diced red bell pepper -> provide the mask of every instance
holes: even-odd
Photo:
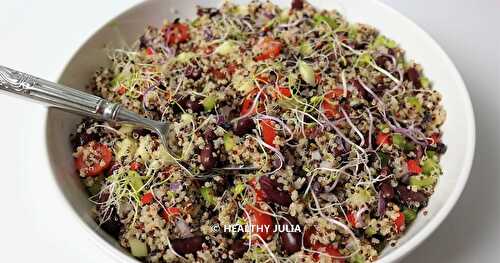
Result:
[[[124,95],[126,93],[127,89],[126,87],[122,85],[122,86],[119,87],[117,91],[118,94],[120,95]]]
[[[141,167],[142,166],[141,163],[137,162],[132,162],[130,165],[130,169],[134,171],[138,171]]]
[[[341,97],[344,93],[343,89],[339,89],[337,88],[330,91],[324,95],[324,99],[321,105],[323,110],[325,114],[328,118],[335,118],[339,117],[340,112],[339,110],[339,106],[338,104],[334,104],[334,99],[337,99]]]
[[[150,56],[154,54],[154,52],[153,48],[149,47],[147,47],[146,52],[147,55]]]
[[[152,192],[149,192],[145,194],[141,197],[141,203],[144,205],[149,204],[153,201],[154,197]]]
[[[259,50],[260,54],[255,57],[255,61],[260,61],[265,60],[271,58],[275,58],[279,56],[281,51],[282,46],[281,42],[273,39],[269,37],[262,37],[264,38],[260,38],[255,47]]]
[[[380,132],[377,135],[376,140],[376,144],[379,145],[390,145],[391,143],[391,136],[389,134]]]
[[[240,116],[247,114],[250,110],[255,100],[255,98],[260,90],[259,88],[255,88],[250,92],[248,94],[245,98],[242,104],[242,107],[240,112]],[[266,99],[266,95],[263,91],[260,95],[259,100],[256,106],[251,113],[252,114],[259,112],[259,113],[264,111],[264,107],[260,104]]]
[[[422,173],[422,169],[417,160],[416,160],[411,159],[407,161],[407,168],[409,172],[414,174],[418,174]]]
[[[260,123],[262,131],[262,136],[265,143],[272,146],[273,147],[275,146],[274,141],[277,135],[276,130],[274,127],[274,122],[271,120],[261,120]]]
[[[257,203],[262,202],[266,199],[266,195],[264,191],[256,188],[257,180],[254,178],[248,182],[249,184],[254,190],[256,194],[256,201]]]
[[[273,235],[273,221],[271,216],[267,214],[263,213],[254,207],[250,205],[246,205],[244,209],[249,215],[250,219],[251,229],[256,231],[254,233],[260,236],[264,240],[270,239]]]
[[[279,88],[278,86],[278,90],[280,94],[286,97],[291,97],[292,95],[291,91],[288,87],[284,87],[280,86]]]
[[[167,210],[163,210],[161,214],[162,218],[168,221],[170,217],[176,216],[180,215],[180,209],[176,207],[169,207],[165,209]]]
[[[399,212],[397,217],[394,222],[395,228],[398,233],[400,233],[404,230],[405,224],[405,217],[403,213],[401,212]]]
[[[316,242],[311,249],[319,252],[324,253],[332,257],[330,261],[330,262],[335,263],[344,263],[345,261],[344,259],[338,258],[333,258],[336,257],[342,257],[342,255],[336,247],[331,244],[325,245],[318,242]],[[315,253],[314,255],[313,253],[313,258],[316,262],[317,261],[321,258],[319,253]]]
[[[352,211],[348,213],[347,214],[346,216],[347,220],[351,226],[356,228],[356,222],[357,224],[356,219],[355,213],[356,212]]]

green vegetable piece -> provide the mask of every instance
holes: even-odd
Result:
[[[178,55],[177,54],[176,60],[182,63],[188,63],[192,58],[196,57],[196,54],[193,52],[183,52]]]
[[[216,200],[214,196],[212,188],[208,187],[202,187],[200,191],[203,198],[209,205],[211,205],[215,206],[216,204]]]
[[[372,58],[370,54],[365,52],[359,56],[357,62],[358,65],[361,66],[365,66],[370,64],[372,60]]]
[[[416,109],[417,112],[421,112],[422,108],[422,104],[421,103],[417,97],[411,96],[413,97],[407,97],[406,100],[407,104],[412,107]]]
[[[430,176],[424,178],[420,178],[416,176],[412,176],[411,178],[410,176],[410,185],[415,187],[420,188],[432,185],[436,182],[435,178]]]
[[[404,208],[403,212],[405,219],[405,223],[410,223],[416,219],[417,215],[416,211],[412,209],[408,208]]]
[[[203,101],[202,102],[204,109],[207,112],[209,112],[213,110],[217,102],[217,98],[215,96],[211,95],[206,97],[205,97]]]
[[[324,99],[320,96],[314,96],[310,98],[310,103],[314,106],[316,106]]]
[[[148,254],[148,250],[146,245],[145,242],[143,242],[137,239],[133,238],[129,239],[129,246],[130,244],[131,254],[135,257],[146,257]]]
[[[426,154],[429,159],[435,159],[435,158],[437,155],[435,151],[428,150],[427,152],[426,150]]]
[[[232,150],[236,145],[234,138],[231,134],[227,133],[225,133],[223,138],[225,150],[228,152]]]
[[[422,87],[427,88],[431,87],[430,86],[430,81],[429,79],[425,77],[421,77],[420,80],[420,84],[421,82]]]
[[[400,134],[398,133],[396,133],[392,135],[392,142],[400,148],[403,149],[405,148],[406,144],[407,143],[405,138]]]
[[[373,44],[373,46],[377,47],[382,46],[384,46],[388,48],[395,48],[397,47],[397,43],[393,40],[389,39],[382,35],[378,35]]]
[[[238,49],[238,47],[234,41],[228,40],[226,41],[225,41],[214,50],[215,53],[222,55],[227,55],[231,53],[236,52]]]
[[[101,190],[102,183],[101,180],[95,180],[93,184],[87,188],[88,192],[89,192],[90,196],[94,196],[98,194]]]
[[[364,257],[362,255],[358,254],[357,254],[353,256],[350,262],[353,263],[364,263],[365,261]]]
[[[325,23],[331,27],[331,29],[335,29],[339,26],[338,25],[337,21],[333,18],[330,17],[317,14],[315,15],[314,15],[313,19],[317,25],[322,24],[320,23]]]
[[[284,23],[288,22],[289,18],[289,13],[290,13],[288,9],[283,9],[279,16],[279,21],[280,23]]]
[[[377,154],[380,159],[381,165],[383,167],[388,165],[389,163],[389,157],[386,153],[380,152],[377,153]]]
[[[310,65],[303,61],[299,60],[298,62],[299,72],[302,78],[307,84],[311,85],[315,85],[315,80],[314,71],[312,67]]]
[[[348,32],[348,36],[349,40],[353,40],[357,37],[358,33],[358,29],[357,26],[353,25],[355,26],[350,26]]]
[[[138,193],[144,185],[140,175],[135,171],[129,171],[127,175],[129,183],[133,190]]]
[[[439,165],[435,160],[428,158],[424,160],[423,163],[422,167],[423,171],[424,174],[429,175],[433,173],[433,172],[441,167]]]
[[[368,236],[372,236],[376,234],[377,232],[375,228],[370,226],[365,230],[365,234]]]
[[[383,133],[387,133],[391,130],[390,129],[389,125],[388,125],[384,123],[382,124],[377,125],[377,128]]]
[[[239,195],[240,194],[245,190],[246,186],[246,185],[242,183],[239,183],[232,188],[232,192],[236,195]]]
[[[312,45],[309,42],[305,41],[299,46],[299,50],[300,54],[304,56],[308,56],[312,54],[314,50],[313,49]]]

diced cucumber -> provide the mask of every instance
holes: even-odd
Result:
[[[313,16],[313,19],[317,25],[322,24],[320,23],[325,23],[331,27],[331,29],[335,29],[338,27],[338,23],[337,22],[334,18],[317,14]]]
[[[311,85],[315,85],[315,77],[313,68],[310,65],[303,61],[299,60],[298,63],[299,70],[301,77],[307,84]]]
[[[232,192],[237,195],[241,194],[245,189],[246,187],[246,185],[242,183],[240,183],[236,184],[232,189]]]
[[[312,51],[314,51],[312,46],[309,42],[305,41],[299,46],[299,50],[300,54],[304,56],[308,56],[314,52]]]
[[[235,52],[238,50],[238,46],[237,45],[234,41],[228,40],[226,41],[225,41],[214,50],[215,53],[218,54],[223,55],[227,55],[231,53]]]
[[[203,106],[205,111],[210,112],[215,106],[217,102],[217,98],[213,95],[211,95],[206,97],[205,97],[203,101],[202,102]]]
[[[366,228],[365,233],[368,236],[372,236],[376,234],[377,232],[375,228],[370,226]]]
[[[225,149],[228,152],[232,150],[235,146],[236,145],[234,139],[234,138],[231,134],[227,133],[225,133],[223,138]]]
[[[411,176],[410,179],[410,185],[419,188],[429,186],[434,184],[436,180],[434,177],[430,176],[422,178],[420,178],[416,176]]]
[[[413,96],[411,97],[407,97],[406,99],[406,103],[410,106],[416,109],[417,112],[421,112],[422,108],[422,104],[417,97]]]
[[[127,175],[128,180],[130,185],[134,191],[134,192],[138,193],[144,185],[142,180],[141,177],[138,172],[134,171],[129,171]]]
[[[132,237],[129,241],[130,248],[131,250],[131,254],[135,257],[145,257],[149,254],[148,253],[147,245],[143,242],[137,239],[133,238]]]
[[[384,46],[388,48],[395,48],[397,47],[397,43],[393,40],[389,39],[382,35],[378,35],[373,44],[373,46],[377,47],[380,46]]]
[[[216,200],[214,196],[212,188],[208,187],[202,187],[200,190],[202,196],[205,201],[210,205],[216,205]]]
[[[417,216],[417,214],[415,210],[409,208],[405,208],[403,211],[403,212],[405,219],[405,223],[409,223],[415,220]]]
[[[397,133],[396,133],[392,135],[392,142],[397,146],[403,150],[406,144],[406,140],[401,134]]]
[[[422,167],[423,171],[424,174],[428,175],[432,174],[435,170],[439,169],[439,165],[435,160],[428,158],[424,160],[423,163]]]

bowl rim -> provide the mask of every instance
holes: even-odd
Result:
[[[379,6],[410,25],[416,29],[420,37],[425,38],[427,43],[429,43],[439,55],[439,59],[445,64],[447,69],[455,76],[458,85],[455,88],[462,92],[465,104],[463,106],[467,112],[464,118],[468,120],[469,137],[466,142],[466,148],[470,150],[465,152],[464,160],[460,173],[457,177],[456,186],[435,215],[433,219],[427,222],[420,231],[406,241],[403,245],[399,246],[376,262],[380,263],[395,262],[404,258],[410,252],[415,249],[435,231],[441,224],[451,211],[459,199],[464,189],[470,174],[474,158],[476,139],[476,126],[475,122],[474,111],[469,93],[459,71],[450,58],[434,38],[409,18],[387,4],[379,0],[370,0],[374,4]],[[89,238],[102,250],[106,251],[107,254],[120,262],[139,262],[138,260],[120,250],[106,241],[93,229],[82,220],[70,202],[66,197],[57,183],[58,192],[66,208],[71,211],[71,215],[73,219],[79,221],[81,227],[89,233]],[[116,15],[110,18],[106,23],[89,33],[69,58],[57,75],[57,81],[60,82],[62,77],[69,65],[74,59],[82,48],[91,40],[93,36],[111,24],[117,19],[135,10],[149,4],[149,1],[144,1],[132,5]],[[45,133],[44,138],[48,138],[49,122],[51,108],[45,115]],[[53,162],[48,158],[49,165],[54,172]],[[50,156],[50,150],[48,144],[46,144],[46,152]]]

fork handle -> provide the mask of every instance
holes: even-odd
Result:
[[[5,93],[18,95],[38,102],[46,105],[108,121],[115,122],[120,122],[141,124],[148,127],[154,125],[151,120],[146,119],[131,111],[124,108],[119,104],[110,102],[97,96],[82,91],[42,79],[33,76],[25,73],[8,68],[0,65],[0,90]]]

